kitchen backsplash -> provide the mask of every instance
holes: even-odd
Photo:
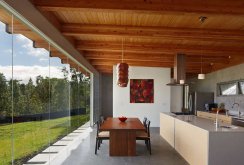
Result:
[[[238,96],[222,96],[216,97],[216,101],[218,104],[223,103],[224,103],[225,107],[225,109],[232,111],[237,111],[238,106],[237,108],[236,104],[232,109],[232,107],[234,103],[238,103],[240,105],[239,107],[241,112],[244,112],[244,96],[242,95]]]

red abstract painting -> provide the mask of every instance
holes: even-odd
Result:
[[[152,79],[130,79],[130,103],[154,103],[154,80]]]

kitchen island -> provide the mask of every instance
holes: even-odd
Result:
[[[175,115],[171,113],[160,113],[160,134],[181,156],[185,158],[188,163],[195,165],[233,165],[237,165],[242,164],[243,159],[244,155],[244,127],[232,126],[226,123],[220,123],[220,127],[217,128],[212,120],[206,119],[192,115]]]

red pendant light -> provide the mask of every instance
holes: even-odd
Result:
[[[124,59],[123,58],[124,54],[123,47],[123,38],[122,40],[122,62],[117,64],[117,85],[120,87],[127,87],[128,81],[128,77],[129,75],[128,76],[129,69],[128,71],[129,67],[127,63],[124,63]]]
[[[118,63],[117,66],[117,85],[121,87],[127,87],[128,81],[128,69],[129,67],[127,63]]]

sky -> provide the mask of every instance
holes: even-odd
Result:
[[[13,63],[13,78],[21,81],[21,83],[27,83],[31,77],[35,83],[35,79],[38,75],[42,75],[44,77],[48,77],[50,72],[50,77],[63,78],[63,74],[60,69],[65,66],[69,69],[69,65],[61,64],[61,60],[56,57],[49,57],[49,53],[47,50],[40,48],[33,48],[33,42],[24,36],[20,34],[14,34],[13,36],[5,31],[6,27],[4,23],[0,22],[0,73],[3,73],[9,81],[12,77],[12,61]],[[13,50],[12,47],[12,36],[13,38]],[[49,59],[50,61],[50,68],[49,65]],[[13,58],[11,57],[13,53]]]

